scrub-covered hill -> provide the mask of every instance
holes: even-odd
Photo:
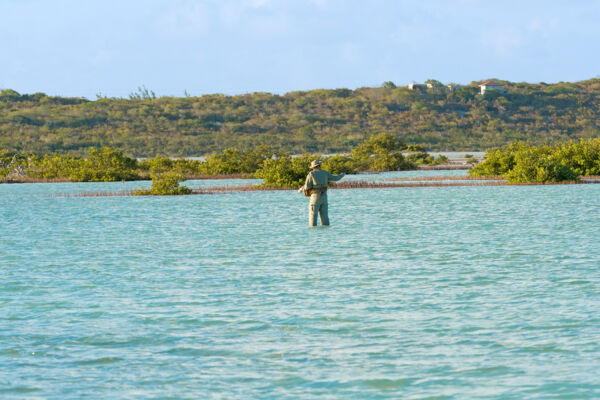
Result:
[[[82,98],[49,97],[42,93],[22,95],[10,89],[0,91],[0,149],[24,152],[86,154],[90,147],[110,146],[133,156],[200,156],[232,147],[248,149],[263,143],[291,153],[314,152],[330,153],[347,151],[371,135],[384,132],[392,134],[405,143],[422,145],[428,150],[481,150],[510,143],[518,139],[540,144],[600,136],[600,78],[571,83],[535,84],[500,81],[503,91],[489,91],[484,95],[479,94],[479,81],[451,90],[432,80],[433,88],[422,90],[410,90],[387,81],[382,87],[370,88],[299,91],[280,95],[259,93],[231,96],[217,94],[198,97],[154,97],[152,92],[142,89],[128,99],[103,97],[93,101]]]

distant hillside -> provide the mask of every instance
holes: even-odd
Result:
[[[600,78],[572,83],[534,84],[499,81],[504,91],[489,91],[484,95],[479,94],[478,82],[451,90],[433,80],[433,89],[413,90],[386,82],[383,87],[327,90],[323,89],[277,95],[258,93],[234,96],[214,95],[181,98],[167,97],[154,98],[152,92],[141,90],[129,99],[103,98],[93,101],[82,98],[49,97],[41,93],[22,95],[10,89],[0,91],[0,149],[46,153],[50,152],[84,154],[89,147],[107,145],[134,156],[153,156],[159,153],[171,156],[197,156],[214,152],[230,147],[245,149],[264,143],[292,153],[311,152],[345,152],[374,133],[389,132],[408,144],[422,144],[429,150],[482,150],[521,139],[537,144],[600,136]]]

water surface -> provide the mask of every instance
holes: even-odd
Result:
[[[116,183],[0,185],[0,399],[143,398],[399,398],[580,399],[600,397],[600,270],[600,185],[402,188],[330,191],[331,228],[307,228],[307,198],[293,191],[280,191],[170,197],[59,197],[55,194],[124,190],[149,185],[142,182]],[[428,175],[440,175],[440,171],[386,174],[383,178]],[[190,186],[246,183],[227,181],[191,181]]]

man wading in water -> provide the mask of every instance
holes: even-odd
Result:
[[[330,181],[337,181],[343,178],[345,174],[334,175],[326,171],[321,169],[321,162],[317,160],[313,160],[310,166],[312,170],[307,176],[305,185],[298,189],[299,192],[304,192],[306,196],[310,196],[309,211],[309,226],[313,227],[317,225],[317,213],[320,215],[321,225],[329,225],[327,194],[327,188]]]

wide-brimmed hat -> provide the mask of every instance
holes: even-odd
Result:
[[[311,163],[310,167],[311,169],[313,168],[320,167],[322,163],[321,161],[317,160],[313,160]]]

